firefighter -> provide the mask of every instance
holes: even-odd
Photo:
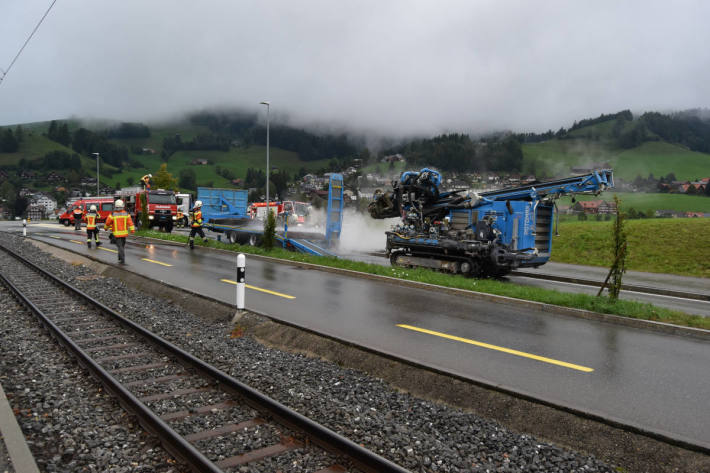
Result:
[[[194,249],[194,238],[197,233],[203,240],[203,242],[207,242],[207,239],[202,228],[202,223],[203,223],[201,210],[202,202],[198,200],[196,201],[191,213],[192,221],[191,226],[191,230],[189,238],[189,243],[190,249]]]
[[[142,182],[144,186],[144,190],[150,190],[151,186],[151,184],[152,174],[146,174],[148,175],[144,175],[141,179],[141,183]]]
[[[125,265],[125,244],[129,231],[131,234],[135,233],[135,229],[134,224],[129,214],[124,209],[124,203],[121,199],[115,200],[114,209],[115,209],[107,218],[104,225],[104,229],[112,232],[118,252],[118,258],[119,264]]]
[[[96,205],[91,205],[89,211],[86,215],[86,219],[87,223],[86,227],[87,233],[87,244],[88,248],[92,248],[92,235],[94,238],[97,249],[101,244],[98,236],[99,230],[97,226],[97,222],[99,217]]]
[[[81,228],[81,222],[83,214],[83,212],[80,205],[76,205],[73,210],[72,212],[74,220],[75,228],[75,230],[80,230]]]

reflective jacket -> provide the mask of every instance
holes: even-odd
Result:
[[[79,208],[75,208],[72,213],[73,213],[74,220],[75,219],[81,219],[83,214],[83,211]]]
[[[105,222],[104,229],[111,231],[116,238],[123,238],[127,237],[128,233],[135,233],[135,229],[134,224],[129,214],[124,211],[117,211],[108,216]]]
[[[192,225],[190,225],[194,228],[198,228],[202,226],[202,222],[203,222],[202,218],[202,214],[201,210],[198,210],[193,212],[192,217]]]
[[[88,230],[92,230],[96,229],[97,225],[97,221],[98,215],[95,213],[88,213],[86,216],[86,220],[87,224],[86,229]]]

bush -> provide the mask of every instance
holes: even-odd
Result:
[[[263,245],[266,250],[270,250],[274,247],[275,237],[275,228],[276,224],[275,217],[273,211],[269,210],[267,218],[264,224],[264,234]]]
[[[147,198],[145,193],[142,193],[140,196],[142,212],[140,214],[140,223],[142,228],[147,229],[149,228],[149,223],[147,207]]]

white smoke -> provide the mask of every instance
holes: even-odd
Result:
[[[386,238],[385,231],[390,229],[392,225],[400,222],[400,218],[382,219],[373,219],[369,215],[361,213],[351,209],[346,209],[343,216],[343,227],[341,232],[339,250],[349,252],[361,252],[384,251],[386,243]]]

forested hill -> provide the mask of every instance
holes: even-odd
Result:
[[[291,173],[306,171],[340,171],[352,164],[354,158],[360,158],[364,164],[371,164],[387,155],[402,154],[410,167],[429,166],[447,172],[493,171],[533,174],[543,177],[569,173],[572,167],[603,163],[611,164],[620,177],[631,179],[652,173],[658,176],[672,172],[685,179],[705,177],[710,165],[710,110],[691,110],[669,114],[650,112],[636,117],[628,110],[578,120],[567,128],[541,133],[502,132],[479,137],[461,133],[452,133],[403,141],[398,145],[371,153],[362,140],[343,134],[328,134],[287,126],[272,119],[270,138],[273,164]],[[65,174],[75,172],[68,181],[73,182],[79,176],[92,173],[93,153],[100,153],[107,182],[122,185],[142,172],[154,172],[162,161],[177,172],[199,157],[222,168],[196,174],[197,183],[225,184],[237,178],[245,178],[248,167],[259,167],[260,152],[266,141],[266,128],[256,113],[203,111],[190,115],[185,122],[166,125],[134,123],[118,123],[89,126],[77,121],[56,121],[18,126],[0,127],[0,166],[10,175],[26,170],[48,173],[53,170]]]
[[[603,114],[595,118],[584,119],[574,123],[569,129],[561,128],[557,132],[549,131],[543,134],[527,133],[519,135],[522,142],[539,142],[555,138],[560,139],[586,139],[594,141],[604,141],[609,145],[624,149],[630,149],[649,141],[664,141],[685,147],[692,151],[710,153],[710,110],[702,109],[695,109],[669,114],[664,114],[657,112],[647,112],[635,118],[630,110],[626,110],[612,114]]]
[[[691,110],[670,114],[648,112],[636,117],[628,109],[620,112],[575,121],[570,127],[543,133],[499,133],[476,139],[464,134],[445,134],[433,138],[413,140],[387,150],[386,154],[400,153],[411,163],[418,165],[429,165],[445,171],[493,171],[520,172],[545,176],[568,172],[571,167],[605,164],[619,168],[622,177],[630,179],[654,173],[664,175],[677,169],[687,178],[702,177],[710,173],[710,110]]]
[[[305,161],[350,157],[358,153],[358,148],[347,135],[317,134],[298,128],[287,126],[275,122],[270,124],[270,143],[275,147],[298,153],[301,159]],[[190,124],[207,127],[217,137],[223,137],[228,142],[236,140],[243,146],[260,145],[266,143],[266,127],[257,120],[257,115],[235,112],[231,113],[201,112],[189,116]]]

